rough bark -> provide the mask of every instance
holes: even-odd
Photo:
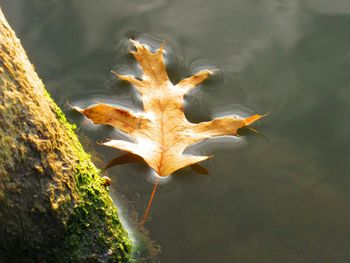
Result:
[[[47,93],[42,82],[37,76],[22,47],[0,10],[0,262],[126,262],[129,258],[131,243],[125,230],[118,219],[117,210],[108,194],[108,190],[104,187],[100,172],[92,163],[89,155],[85,153],[74,132],[74,127],[67,122],[63,114]]]

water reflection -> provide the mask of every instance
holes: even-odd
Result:
[[[350,14],[350,5],[349,1],[343,0],[331,0],[333,1],[325,0],[308,0],[306,1],[308,5],[312,10],[317,12],[321,14],[332,15],[343,15]]]

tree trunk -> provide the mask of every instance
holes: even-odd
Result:
[[[91,161],[89,155],[85,153],[74,132],[74,127],[67,122],[63,114],[47,93],[42,82],[37,76],[22,47],[0,10],[0,262],[126,262],[129,258],[131,243],[125,230],[118,219],[117,210],[110,197],[98,170]]]

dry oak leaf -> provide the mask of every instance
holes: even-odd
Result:
[[[126,151],[142,157],[147,164],[160,176],[167,176],[178,170],[209,158],[209,156],[196,156],[183,154],[184,150],[190,145],[208,138],[227,135],[236,136],[238,129],[248,125],[261,118],[263,116],[256,114],[244,119],[229,116],[217,118],[213,120],[196,124],[188,122],[184,113],[184,95],[208,78],[213,71],[203,69],[194,75],[182,80],[175,85],[172,84],[168,77],[163,60],[163,45],[154,53],[150,52],[145,45],[137,41],[131,40],[136,50],[131,52],[143,70],[141,81],[130,75],[122,75],[112,72],[121,79],[130,82],[139,92],[142,97],[144,112],[136,113],[117,107],[104,104],[97,104],[86,109],[74,108],[82,113],[95,124],[110,125],[128,134],[133,138],[134,142],[119,140],[111,140],[102,144]]]

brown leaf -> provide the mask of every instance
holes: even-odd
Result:
[[[193,164],[190,167],[191,169],[197,173],[205,175],[209,175],[209,173],[207,169],[201,165],[197,163]]]
[[[184,167],[193,165],[210,157],[208,156],[196,156],[183,154],[184,150],[190,145],[208,138],[227,135],[237,136],[237,130],[254,122],[263,116],[256,114],[244,119],[228,116],[197,124],[191,123],[186,119],[183,108],[184,95],[204,81],[212,74],[212,70],[203,70],[190,77],[184,79],[175,85],[171,83],[168,77],[163,60],[163,46],[154,53],[150,52],[141,42],[131,40],[137,50],[131,52],[140,65],[143,71],[141,81],[130,75],[120,75],[113,72],[118,77],[133,84],[142,96],[144,112],[140,113],[135,113],[118,107],[100,104],[84,109],[76,108],[95,124],[105,124],[110,125],[128,134],[133,138],[134,142],[130,142],[122,140],[111,140],[104,143],[104,145],[120,149],[142,157],[148,165],[154,169],[161,176],[166,176]]]
[[[143,162],[143,158],[141,158],[141,157],[131,153],[126,153],[128,154],[125,154],[115,158],[108,162],[108,163],[104,168],[104,170],[106,170],[112,167],[119,165],[132,163]]]

